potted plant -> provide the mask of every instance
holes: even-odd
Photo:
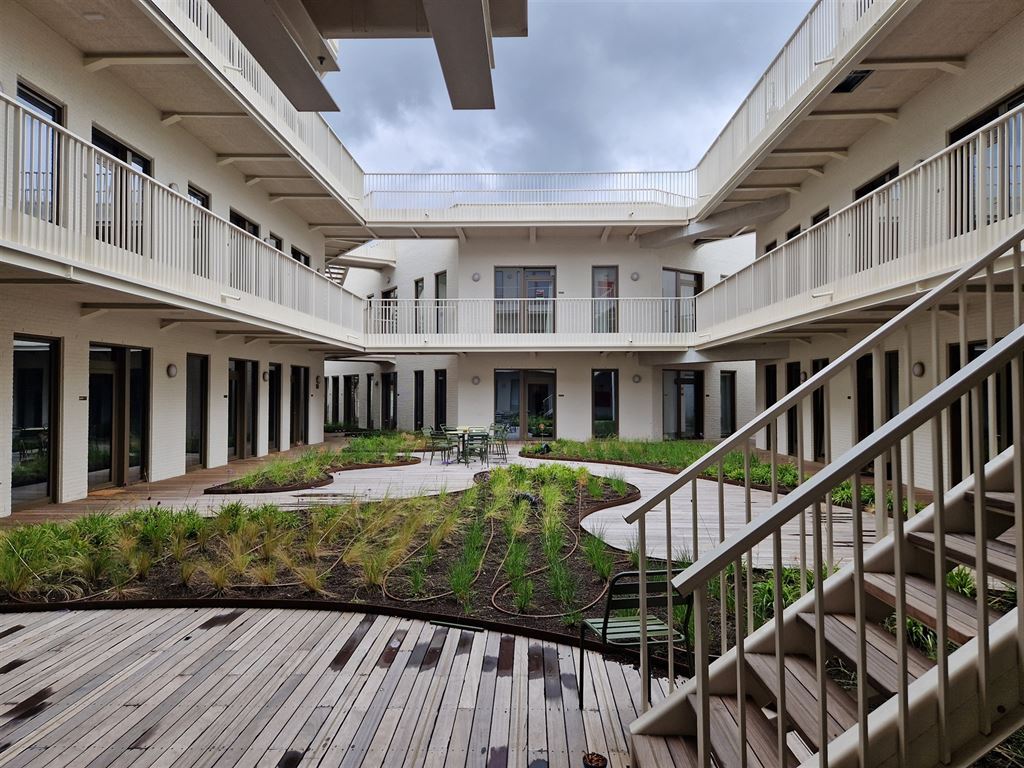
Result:
[[[602,754],[594,752],[588,752],[583,754],[583,768],[607,768],[608,764],[608,759]]]

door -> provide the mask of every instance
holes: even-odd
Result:
[[[736,402],[736,371],[721,371],[720,376],[720,437],[724,438],[729,436],[735,432],[737,427]]]
[[[424,373],[421,369],[414,372],[414,430],[418,431],[424,428]]]
[[[618,268],[614,266],[592,268],[592,285],[593,311],[592,332],[597,333],[618,333]]]
[[[339,423],[342,421],[341,408],[341,376],[333,376],[329,378],[331,391],[331,403],[330,422]]]
[[[366,429],[372,431],[375,427],[375,422],[373,410],[373,398],[372,394],[374,381],[374,373],[365,373],[366,389]]]
[[[556,436],[556,379],[554,370],[495,370],[495,412],[494,421],[507,426],[509,439],[550,439]]]
[[[597,438],[612,438],[618,436],[619,426],[619,415],[618,370],[614,369],[592,370],[592,437]]]
[[[704,372],[700,370],[665,370],[663,374],[663,432],[666,439],[704,439]]]
[[[258,392],[258,364],[254,361],[229,359],[228,411],[228,454],[229,460],[251,457],[256,455],[257,414]]]
[[[308,443],[309,409],[310,392],[309,387],[309,368],[302,366],[291,366],[290,427],[290,441],[292,446],[304,445]]]
[[[695,330],[695,306],[692,299],[703,290],[703,274],[668,268],[662,268],[663,326],[666,332],[676,333]]]
[[[281,420],[282,398],[282,368],[280,363],[270,363],[268,367],[268,452],[278,452],[281,448]]]
[[[824,461],[826,457],[825,444],[825,401],[823,388],[819,388],[812,393],[812,406],[813,458],[817,461]],[[812,359],[812,375],[816,374],[825,368],[829,362],[828,358]]]
[[[787,433],[787,454],[795,457],[800,447],[798,437],[799,428],[797,407],[788,408],[786,415]],[[788,362],[785,369],[787,394],[800,386],[800,362]]]
[[[994,413],[990,402],[988,385],[981,387],[981,401],[980,406],[982,422],[981,439],[983,455],[986,461],[992,458],[989,454],[990,440],[994,440],[998,453],[1012,445],[1013,404],[1010,365],[996,372],[996,399]],[[967,404],[966,420],[968,428],[967,436],[971,434],[973,417],[972,392],[967,397],[959,399],[950,406],[948,427],[950,451],[950,479],[954,484],[973,471],[973,456],[969,441],[964,439],[962,410],[965,399]],[[950,377],[961,368],[960,344],[955,343],[948,346],[948,370]],[[987,343],[983,341],[967,342],[968,362],[975,360],[987,350]],[[990,438],[990,431],[995,429],[995,435]]]
[[[147,479],[148,473],[149,402],[150,376],[148,350],[92,343],[90,347],[88,440],[88,488],[119,486]]]
[[[60,340],[16,335],[13,341],[12,468],[11,472],[12,504],[15,509],[26,504],[55,501],[58,435],[60,370]]]
[[[765,401],[765,408],[766,410],[777,402],[778,396],[778,390],[777,367],[775,364],[765,365],[765,381],[764,385]],[[772,447],[772,437],[773,429],[766,427],[766,447],[770,450]]]
[[[186,407],[185,464],[186,472],[206,466],[207,460],[206,452],[209,387],[209,378],[208,374],[209,362],[208,357],[204,355],[188,354],[186,360]]]
[[[342,423],[347,427],[358,427],[358,388],[359,376],[357,374],[344,376],[344,411],[342,419]]]

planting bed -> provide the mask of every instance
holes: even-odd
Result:
[[[225,504],[214,517],[206,518],[191,510],[145,509],[118,516],[94,515],[69,523],[25,526],[0,533],[0,600],[15,603],[55,603],[196,598],[295,599],[367,604],[422,613],[455,621],[478,619],[564,633],[583,614],[600,613],[607,577],[630,566],[630,560],[580,529],[578,520],[593,510],[637,498],[638,491],[617,477],[603,478],[552,463],[535,469],[514,465],[479,474],[475,487],[456,493],[291,511],[270,505]]]

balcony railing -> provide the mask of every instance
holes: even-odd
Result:
[[[650,347],[687,347],[692,342],[695,325],[693,298],[635,298],[601,299],[584,298],[472,299],[379,300],[366,307],[367,348],[393,349],[433,347],[474,348],[495,348]]]
[[[251,108],[266,121],[269,128],[278,132],[299,156],[308,163],[339,198],[345,200],[358,212],[363,188],[363,171],[322,116],[318,113],[298,111],[207,0],[142,0],[199,50],[205,59],[228,79]]]
[[[961,140],[701,293],[697,298],[697,311],[702,321],[697,340],[702,344],[755,333],[769,326],[829,312],[893,290],[912,288],[917,282],[949,273],[997,244],[1022,223],[1024,135],[1024,105]]]
[[[79,265],[98,275],[126,281],[197,302],[220,307],[346,343],[361,344],[364,300],[165,186],[0,94],[0,239],[71,266]]]
[[[364,175],[364,211],[368,221],[449,222],[480,220],[515,221],[612,220],[678,220],[686,218],[695,198],[696,181],[692,172],[561,173],[378,173]]]

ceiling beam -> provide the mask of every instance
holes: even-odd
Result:
[[[743,192],[741,191],[752,192],[769,192],[776,191],[796,193],[800,191],[800,184],[739,184],[734,191]]]
[[[493,109],[495,105],[492,79],[493,59],[488,2],[467,0],[455,3],[448,0],[423,0],[422,5],[436,50],[453,109]]]
[[[48,278],[40,277],[38,278],[0,278],[0,284],[15,285],[72,285],[79,284],[79,281],[63,278]]]
[[[818,177],[824,177],[824,166],[816,165],[791,165],[787,166],[759,167],[751,172],[805,172]]]
[[[811,120],[840,120],[863,119],[872,119],[887,123],[895,123],[898,119],[898,110],[873,110],[867,109],[855,110],[822,110],[811,112],[806,119]]]
[[[248,118],[249,114],[238,112],[161,112],[161,121],[166,127],[177,123],[186,118],[208,118],[219,119]]]
[[[600,238],[603,245],[605,242],[606,244],[612,230],[612,226],[607,226],[603,228]]]
[[[455,229],[459,240],[463,244],[467,242],[467,235],[465,229],[462,227],[456,227]]]
[[[271,203],[275,203],[288,200],[331,200],[335,198],[329,193],[282,193],[280,194],[272,194],[268,197]]]
[[[817,156],[825,155],[837,159],[845,159],[848,155],[848,150],[845,148],[823,147],[819,148],[777,148],[771,151],[771,156],[786,157]]]
[[[164,311],[176,309],[169,305],[161,303],[125,302],[86,302],[81,304],[82,309],[124,310],[160,310]]]
[[[175,65],[188,64],[191,60],[185,52],[173,52],[171,53],[135,53],[127,54],[109,53],[84,56],[83,61],[84,68],[88,71],[93,72],[99,71],[112,66],[133,65]]]
[[[218,166],[225,166],[237,162],[253,161],[262,162],[288,161],[293,159],[290,155],[284,154],[276,154],[256,153],[254,154],[218,154],[216,162]]]
[[[659,248],[678,243],[691,242],[699,238],[728,234],[743,226],[748,226],[764,220],[773,218],[788,210],[790,197],[784,194],[774,196],[765,200],[747,203],[708,217],[700,221],[691,222],[684,226],[666,228],[640,235],[639,241],[642,248]]]
[[[858,68],[880,71],[893,70],[911,70],[936,69],[953,74],[959,75],[966,71],[966,60],[962,57],[906,57],[902,58],[889,58],[865,59],[859,64]]]
[[[314,181],[309,175],[249,175],[244,178],[246,186],[253,186],[264,181]]]

